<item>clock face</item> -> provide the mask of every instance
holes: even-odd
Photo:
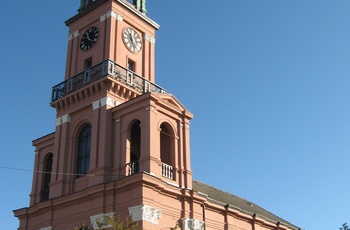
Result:
[[[140,37],[134,29],[130,28],[125,28],[123,32],[123,40],[125,45],[130,51],[135,52],[139,52],[142,48],[142,41]]]
[[[80,44],[80,48],[85,51],[91,48],[96,42],[99,34],[98,29],[97,27],[91,27],[85,31],[81,39]]]

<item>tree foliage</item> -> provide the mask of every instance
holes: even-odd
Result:
[[[347,223],[345,223],[342,225],[343,226],[338,229],[340,230],[350,230],[350,227],[348,227]]]
[[[128,217],[124,219],[121,219],[119,215],[113,214],[115,215],[109,216],[107,215],[97,220],[96,222],[99,228],[99,230],[139,230],[138,223],[138,222],[133,221],[132,217]],[[72,230],[86,230],[90,229],[86,224],[82,222],[81,227],[76,227]]]

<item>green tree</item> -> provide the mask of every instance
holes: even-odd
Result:
[[[99,228],[99,230],[139,230],[138,223],[138,222],[133,221],[132,217],[128,217],[124,219],[121,219],[119,215],[113,214],[115,215],[109,216],[107,215],[102,218],[97,220],[97,224]],[[91,229],[83,222],[80,227],[76,227],[72,230],[86,230]]]
[[[350,229],[347,224],[348,223],[345,223],[342,225],[343,226],[338,229],[340,230],[350,230]]]

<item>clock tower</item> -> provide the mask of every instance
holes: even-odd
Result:
[[[190,165],[190,121],[193,116],[174,96],[155,83],[154,71],[155,47],[155,33],[159,29],[159,25],[147,17],[145,0],[81,0],[77,14],[65,22],[69,29],[66,69],[63,81],[52,87],[50,106],[56,110],[56,127],[54,132],[34,140],[35,154],[32,187],[29,206],[14,211],[15,216],[20,220],[19,230],[99,230],[113,228],[105,220],[116,215],[123,219],[130,216],[144,230],[195,230],[214,229],[275,230],[300,230],[298,227],[261,208],[253,203],[192,179],[192,173]]]
[[[157,23],[147,17],[145,0],[82,0],[77,14],[65,22],[69,29],[65,75],[63,81],[52,88],[51,101],[50,105],[56,110],[56,132],[32,141],[36,151],[32,190],[30,197],[30,207],[16,210],[15,214],[20,220],[20,230],[41,229],[71,229],[83,221],[92,225],[96,229],[97,219],[115,213],[121,216],[131,216],[145,229],[159,229],[166,226],[174,226],[180,219],[181,215],[186,215],[190,212],[183,196],[187,190],[192,188],[192,173],[190,167],[189,124],[192,114],[172,95],[155,83],[154,71],[155,55],[155,34],[159,27]],[[170,211],[175,204],[181,211]],[[179,197],[172,199],[174,195]]]

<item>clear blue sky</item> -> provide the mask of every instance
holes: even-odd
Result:
[[[217,1],[183,0],[172,1],[147,0],[148,16],[161,25],[156,37],[156,82],[178,98],[195,116],[191,124],[191,142],[192,168],[195,179],[247,199],[306,230],[326,230],[337,229],[345,222],[350,222],[350,179],[349,175],[350,145],[350,0],[227,0]],[[0,69],[1,77],[0,91],[1,107],[0,132],[1,144],[0,176],[1,190],[0,221],[1,229],[17,229],[18,223],[11,210],[28,206],[31,187],[34,152],[31,141],[55,130],[55,110],[49,106],[51,87],[63,80],[64,75],[68,29],[63,22],[75,14],[80,0],[50,1],[46,0],[24,1],[9,0],[1,3]],[[29,171],[12,170],[3,167],[10,167]]]

